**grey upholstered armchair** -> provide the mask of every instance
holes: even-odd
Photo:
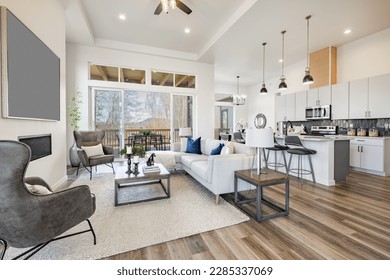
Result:
[[[33,247],[22,254],[13,258],[16,259],[26,256],[25,259],[29,258],[48,244],[53,241],[67,237],[91,231],[94,239],[94,244],[96,244],[96,237],[91,224],[88,218],[92,216],[95,211],[95,197],[90,191],[88,185],[82,185],[56,192],[53,191],[44,180],[38,177],[24,177],[30,160],[31,154],[30,148],[23,143],[9,140],[0,140],[0,245],[0,258],[3,259],[8,247],[23,248]],[[59,237],[57,237],[77,225],[83,221],[87,221],[90,229],[79,232]],[[32,192],[31,186],[41,190],[37,192]]]
[[[74,131],[74,136],[78,150],[77,152],[79,156],[81,163],[87,170],[90,174],[90,180],[92,178],[93,165],[97,170],[97,165],[105,164],[111,167],[114,174],[115,172],[113,165],[114,157],[114,152],[112,147],[103,145],[102,141],[105,135],[105,131],[100,130],[98,131]],[[100,152],[96,153],[95,147],[99,146],[101,144]],[[93,149],[90,155],[88,155],[88,148]],[[77,171],[77,175],[79,170],[80,166],[79,164]],[[99,151],[99,149],[96,150]]]

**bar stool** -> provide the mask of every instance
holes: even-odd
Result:
[[[298,136],[286,136],[285,139],[285,145],[289,147],[288,151],[286,152],[290,154],[290,157],[288,165],[288,173],[292,172],[298,175],[298,179],[301,179],[301,184],[303,181],[303,175],[312,175],[313,182],[315,183],[315,176],[311,159],[311,155],[313,155],[317,153],[315,150],[309,149],[303,146]],[[310,168],[310,170],[303,169],[302,162],[302,156],[308,156]],[[291,168],[291,163],[293,155],[297,155],[298,157],[298,168]]]
[[[285,151],[289,149],[289,147],[284,145],[279,144],[275,138],[274,136],[274,147],[265,148],[267,149],[267,155],[265,159],[267,167],[270,166],[275,168],[276,171],[277,169],[277,167],[285,167],[286,171],[286,174],[288,174],[287,161],[286,163]],[[284,163],[278,163],[277,158],[277,152],[282,152]],[[270,151],[274,151],[274,162],[269,162],[269,157]]]

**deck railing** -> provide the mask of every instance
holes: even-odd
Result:
[[[142,131],[147,130],[152,134],[161,135],[163,140],[163,146],[162,144],[163,149],[169,150],[171,142],[171,129],[125,129],[124,134],[124,141],[123,146],[129,144],[129,137],[133,135],[141,134]],[[105,129],[105,137],[103,141],[104,146],[105,145],[111,146],[115,149],[124,148],[120,146],[120,138],[118,129]],[[180,142],[179,129],[173,129],[173,142]]]

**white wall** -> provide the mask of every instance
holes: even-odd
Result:
[[[387,73],[390,73],[390,28],[382,31],[352,42],[338,48],[337,51],[337,82],[339,83]],[[258,95],[261,88],[261,81],[257,84],[249,88],[247,93],[248,99],[247,115],[249,124],[253,125],[253,119],[259,113],[265,114],[267,118],[267,125],[275,129],[276,128],[275,111],[275,93],[278,92],[279,76],[265,82],[268,91],[268,95]],[[306,59],[300,62],[285,69],[286,82],[289,88],[282,94],[287,94],[302,91],[308,89],[308,86],[301,85],[304,74],[304,70],[306,66]]]
[[[390,73],[390,28],[342,46],[337,49],[338,62],[337,66],[337,76],[338,82],[342,82],[354,80],[383,74]]]
[[[53,51],[54,51],[61,61],[60,69],[61,73],[60,81],[61,85],[60,91],[61,95],[61,110],[60,121],[55,122],[9,119],[0,117],[0,139],[4,139],[17,140],[17,136],[43,134],[52,133],[52,155],[31,162],[28,168],[26,176],[40,176],[55,188],[66,180],[66,159],[67,155],[66,130],[65,85],[65,17],[63,8],[58,0],[0,0],[0,5],[6,7],[13,13]],[[22,78],[20,82],[24,82]]]
[[[84,130],[93,129],[90,115],[91,111],[88,91],[91,86],[125,88],[134,90],[166,92],[173,93],[189,93],[195,95],[195,105],[194,136],[213,137],[214,121],[214,69],[213,65],[157,56],[134,53],[133,52],[72,44],[67,44],[67,97],[68,103],[76,88],[79,88],[83,94],[82,107],[82,120],[80,124],[80,130]],[[150,70],[161,70],[170,72],[192,74],[196,74],[196,89],[187,89],[158,86],[151,86],[150,83],[145,85],[129,84],[124,85],[120,83],[100,81],[88,81],[88,70],[89,62],[98,64],[107,65],[119,66],[146,70],[146,73],[150,73]],[[70,145],[72,130],[68,125],[68,145]],[[150,82],[150,77],[146,77]]]
[[[267,123],[266,127],[270,127],[276,130],[275,107],[275,99],[276,93],[279,93],[278,87],[280,82],[280,77],[276,77],[271,80],[266,82],[266,87],[269,94],[263,95],[259,94],[262,84],[261,82],[249,88],[248,101],[248,122],[252,127],[254,124],[254,120],[255,116],[259,113],[263,113],[267,119]],[[303,61],[286,68],[284,72],[286,77],[286,82],[288,87],[286,91],[282,92],[282,94],[288,94],[301,91],[308,89],[307,84],[306,86],[302,85],[302,80],[304,75],[304,71],[306,67],[306,61]]]

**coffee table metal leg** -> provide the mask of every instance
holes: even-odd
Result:
[[[115,187],[115,206],[118,206],[118,187],[119,189],[118,183],[114,183]]]
[[[237,187],[238,180],[237,176],[234,176],[234,201],[237,205],[238,201],[238,185]]]

